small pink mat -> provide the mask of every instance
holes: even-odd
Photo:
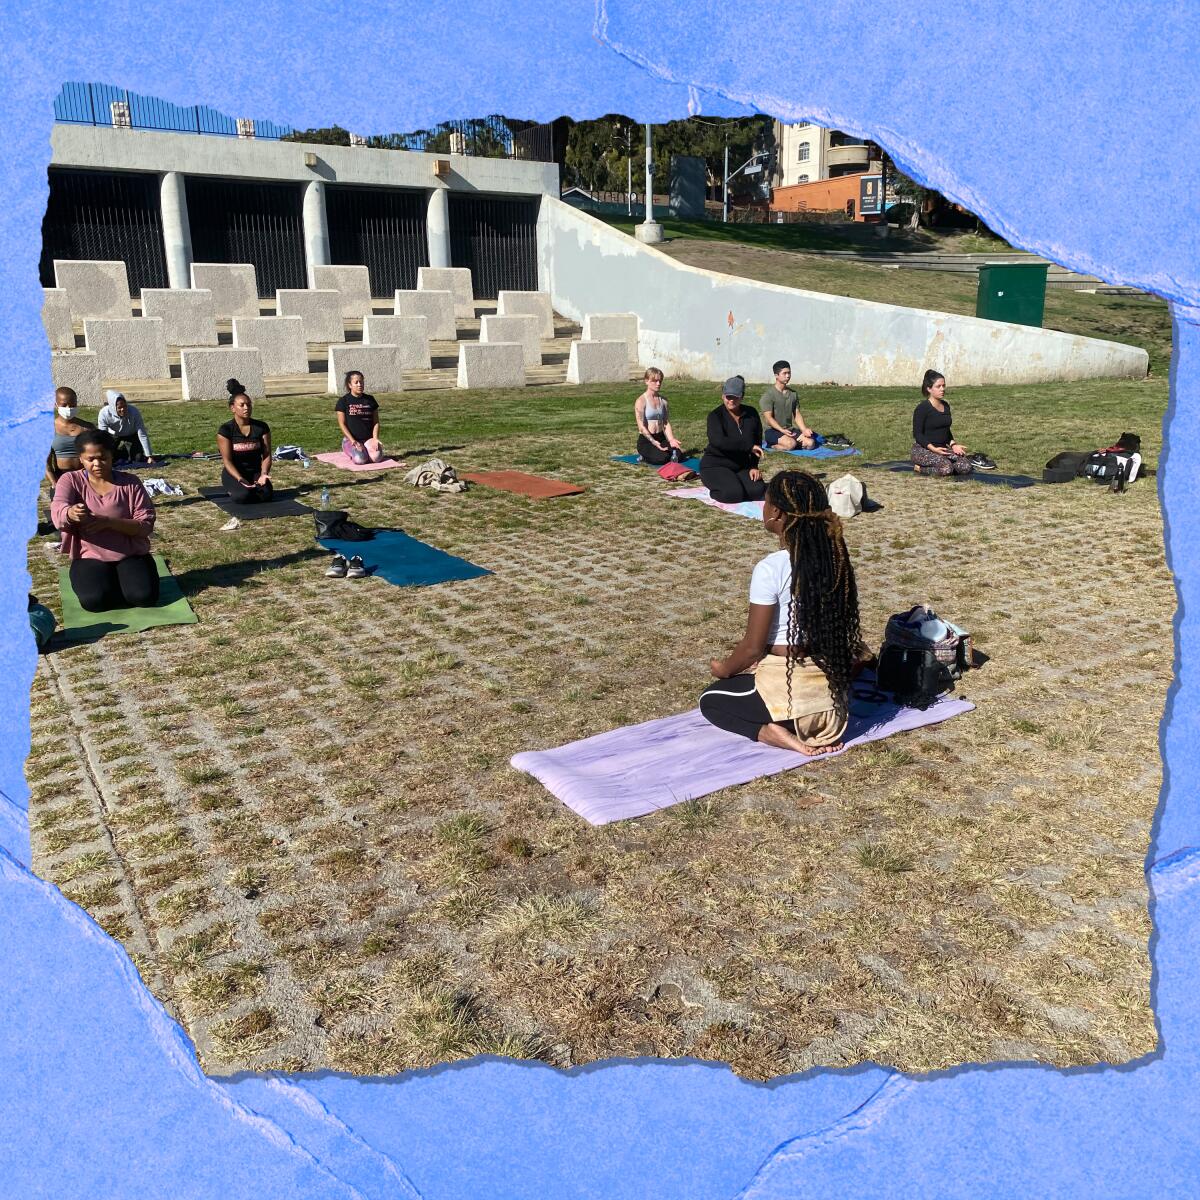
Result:
[[[357,472],[378,471],[391,469],[405,466],[403,462],[390,458],[386,458],[377,463],[356,464],[342,451],[320,453],[315,455],[316,459],[338,468]]]
[[[698,500],[706,505],[752,519],[762,520],[763,501],[745,501],[737,503],[719,502],[711,498],[708,487],[703,486],[670,489],[666,494],[674,498],[691,499]]]

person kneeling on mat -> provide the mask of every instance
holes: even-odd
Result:
[[[82,468],[65,473],[56,484],[51,509],[53,524],[63,533],[61,551],[70,558],[69,577],[75,594],[84,610],[96,612],[114,608],[154,606],[159,598],[159,579],[149,540],[156,521],[156,509],[137,476],[112,471],[116,443],[108,433],[89,429],[78,436],[77,447]]]
[[[780,549],[758,561],[751,576],[749,614],[744,637],[725,659],[710,661],[715,680],[700,696],[700,712],[713,725],[768,745],[811,755],[839,749],[848,722],[851,681],[862,658],[857,589],[839,518],[831,510],[825,488],[813,475],[787,470],[771,478],[764,504],[763,527],[778,538]]]
[[[221,475],[222,485],[233,502],[239,504],[269,502],[273,491],[270,475],[272,456],[269,427],[267,423],[252,418],[252,403],[239,381],[231,379],[227,381],[231,419],[219,426],[217,443],[223,465]]]
[[[707,419],[708,443],[700,463],[700,476],[712,499],[724,503],[762,500],[766,489],[759,466],[763,452],[762,445],[763,435],[761,419],[756,409],[743,405],[745,381],[740,375],[724,381],[722,405],[710,412]]]
[[[106,405],[100,409],[97,419],[97,427],[111,434],[115,441],[117,461],[144,462],[152,465],[155,461],[147,431],[139,409],[129,403],[124,395],[114,390],[107,390],[106,395]]]
[[[765,391],[760,401],[762,416],[766,422],[765,439],[767,446],[786,451],[801,449],[812,449],[817,445],[816,434],[804,421],[798,409],[798,399],[796,393],[788,387],[792,374],[790,365],[785,359],[773,363],[774,385]]]
[[[971,474],[973,469],[966,446],[953,440],[951,432],[951,415],[949,403],[945,400],[946,382],[943,375],[933,370],[926,370],[921,387],[923,398],[913,412],[913,444],[910,457],[916,471],[930,475]]]
[[[336,417],[343,436],[342,450],[357,466],[380,462],[386,457],[379,441],[378,403],[372,395],[365,393],[365,379],[362,371],[352,370],[345,373],[344,384],[347,390],[335,406]]]

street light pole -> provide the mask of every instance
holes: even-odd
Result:
[[[627,210],[630,217],[632,216],[632,172],[631,139],[632,126],[627,124],[626,129],[627,155]]]
[[[637,239],[645,243],[658,243],[664,240],[663,226],[653,220],[653,183],[654,165],[652,157],[651,126],[646,124],[646,192],[645,219],[635,230]]]
[[[728,223],[728,192],[729,170],[729,151],[728,136],[726,136],[726,141],[724,155],[723,186],[723,223]]]

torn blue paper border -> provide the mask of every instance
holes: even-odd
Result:
[[[1200,1088],[1200,875],[1195,682],[1183,675],[1171,688],[1163,731],[1167,786],[1151,848],[1158,1053],[1130,1067],[1063,1071],[1024,1066],[969,1068],[916,1080],[877,1068],[816,1072],[770,1085],[743,1084],[722,1067],[691,1063],[606,1064],[564,1073],[534,1064],[481,1061],[375,1081],[332,1076],[216,1081],[202,1076],[188,1040],[143,987],[123,950],[49,885],[31,876],[23,762],[28,749],[28,690],[35,658],[24,620],[25,556],[48,432],[50,381],[36,273],[53,98],[64,80],[110,80],[159,97],[290,122],[385,130],[498,111],[544,120],[618,111],[653,121],[760,106],[786,119],[805,116],[883,141],[912,173],[960,200],[1007,238],[1078,269],[1157,291],[1176,302],[1170,438],[1158,477],[1168,517],[1168,557],[1179,581],[1178,654],[1196,658],[1195,502],[1200,466],[1176,450],[1200,443],[1200,227],[1187,216],[1200,184],[1189,148],[1200,144],[1196,11],[1123,5],[1111,0],[1012,9],[978,0],[905,9],[879,0],[808,9],[782,4],[533,3],[351,6],[184,0],[165,8],[9,7],[4,14],[6,210],[0,233],[6,349],[0,360],[5,433],[2,615],[12,681],[3,698],[0,816],[0,1191],[19,1197],[562,1197],[1024,1196],[1101,1197],[1189,1194],[1200,1169],[1194,1113]]]

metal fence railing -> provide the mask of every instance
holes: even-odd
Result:
[[[297,132],[290,126],[269,121],[230,117],[208,106],[181,106],[111,85],[90,83],[65,83],[54,103],[54,120],[65,123],[264,139],[295,138]],[[555,162],[552,125],[493,116],[476,119],[450,121],[414,133],[354,138],[343,130],[346,144],[421,152]]]
[[[54,118],[58,122],[235,137],[248,133],[246,125],[239,132],[239,121],[207,106],[181,106],[153,97],[143,96],[127,89],[105,84],[65,83],[54,103]],[[291,127],[264,120],[253,120],[252,127],[255,138],[278,139],[291,132]]]

